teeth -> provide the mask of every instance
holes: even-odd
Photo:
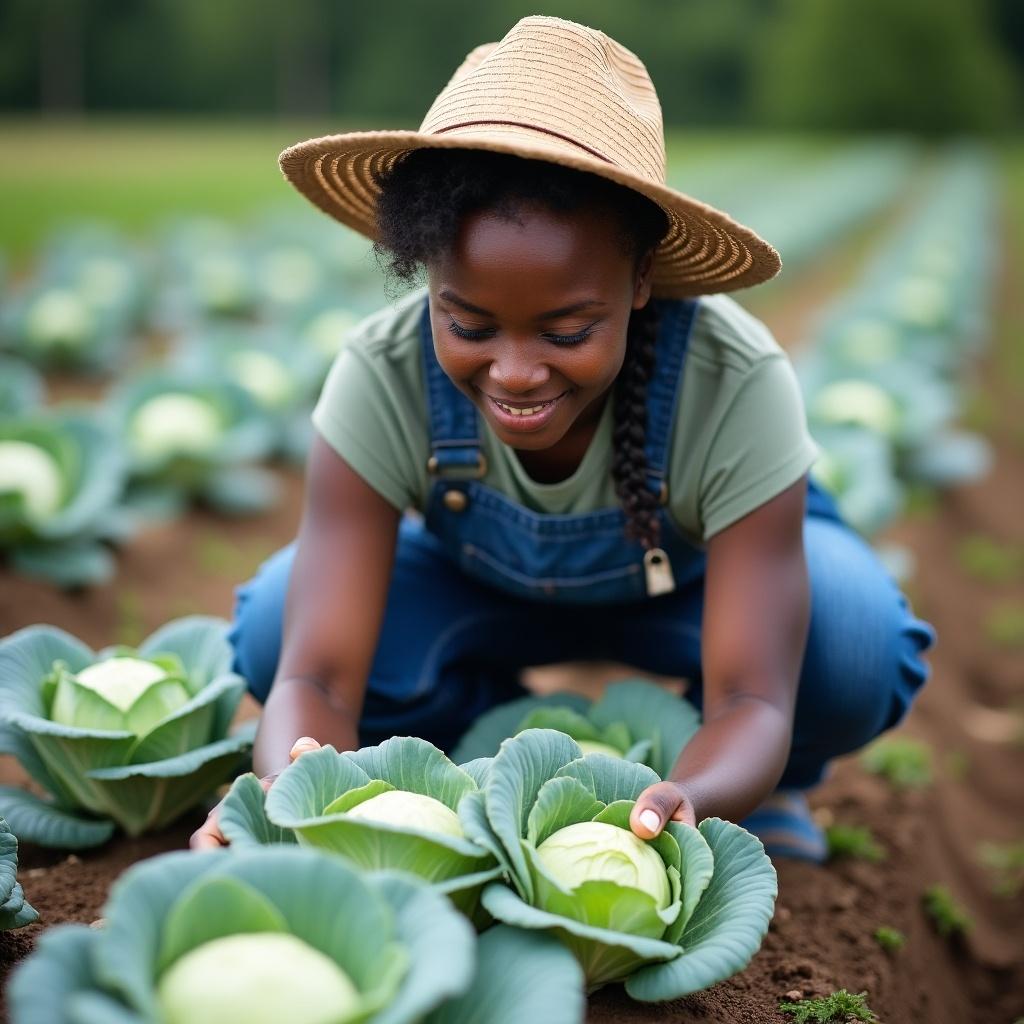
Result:
[[[503,403],[497,400],[493,400],[503,411],[516,416],[526,416],[534,414],[542,410],[554,402],[548,402],[537,406],[525,408],[514,408]]]

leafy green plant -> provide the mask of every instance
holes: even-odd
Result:
[[[937,884],[927,888],[923,895],[923,903],[925,911],[931,919],[939,935],[945,938],[962,935],[973,926],[970,917],[960,904],[955,901],[947,887]]]
[[[995,606],[986,617],[984,625],[985,633],[992,642],[999,646],[1014,649],[1024,647],[1024,604],[1016,602],[1007,602]]]
[[[31,415],[0,420],[0,548],[16,573],[41,577],[69,587],[106,581],[113,573],[113,560],[103,541],[121,538],[124,525],[118,506],[124,485],[125,463],[121,448],[113,432],[84,414],[68,412],[41,412]]]
[[[1002,844],[988,842],[980,845],[978,852],[980,862],[991,873],[993,893],[1002,897],[1014,898],[1024,890],[1024,840]]]
[[[218,379],[234,381],[249,394],[261,418],[265,420],[273,436],[273,452],[293,461],[300,462],[308,449],[310,431],[309,414],[321,384],[321,361],[317,354],[295,344],[294,337],[282,331],[245,324],[232,326],[206,327],[181,341],[170,360],[170,368],[194,379]]]
[[[806,1024],[813,1021],[822,1024],[829,1022],[846,1022],[853,1021],[874,1022],[878,1019],[866,1002],[866,992],[854,994],[842,989],[826,997],[800,1000],[799,1002],[782,1002],[779,1007],[780,1011],[793,1015],[793,1024]]]
[[[712,817],[693,828],[670,821],[658,838],[643,843],[629,829],[629,814],[639,794],[659,778],[648,766],[598,754],[584,755],[574,740],[555,730],[530,729],[504,742],[495,758],[481,765],[482,789],[466,798],[460,810],[469,835],[494,852],[514,887],[493,883],[484,890],[482,904],[493,917],[515,927],[551,932],[570,948],[583,967],[589,989],[622,979],[630,996],[641,1001],[666,1001],[708,986],[744,968],[766,933],[777,892],[775,871],[757,839],[738,826]]]
[[[872,744],[861,756],[861,762],[867,771],[881,775],[896,789],[918,788],[930,785],[932,780],[932,756],[930,748],[922,742],[906,736],[895,736],[881,739]]]
[[[826,828],[825,833],[829,859],[851,858],[860,859],[875,863],[885,860],[886,854],[884,849],[877,841],[868,827],[834,824]]]
[[[197,616],[170,622],[135,648],[107,648],[97,653],[66,632],[50,626],[31,626],[0,641],[0,752],[12,754],[50,797],[47,801],[15,787],[0,787],[0,810],[23,839],[50,846],[77,848],[104,843],[117,824],[132,836],[167,824],[196,804],[240,767],[251,745],[252,728],[248,725],[229,737],[228,729],[246,683],[230,671],[232,652],[223,620]]]
[[[557,693],[542,697],[526,697],[500,705],[481,716],[466,733],[453,752],[454,759],[460,762],[496,755],[502,740],[531,728],[556,729],[572,737],[584,752],[601,753],[647,764],[663,778],[667,776],[683,748],[699,727],[701,717],[693,705],[658,685],[644,680],[627,680],[610,685],[601,699],[595,702],[574,693]]]
[[[181,513],[189,499],[200,500],[226,515],[244,515],[264,511],[278,498],[276,479],[254,464],[270,455],[275,445],[274,427],[268,422],[249,393],[231,381],[211,376],[197,377],[163,371],[125,382],[111,396],[108,413],[127,443],[132,484],[127,501],[140,517],[172,517]]]
[[[889,926],[881,926],[872,934],[875,940],[881,948],[888,952],[897,952],[903,948],[907,939],[904,934],[896,928]]]
[[[234,853],[170,853],[131,867],[115,885],[98,929],[69,924],[49,931],[13,977],[8,990],[13,1024],[69,1024],[88,1008],[91,1020],[137,1024],[158,1020],[167,1024],[209,1024],[244,1020],[249,1024],[356,1024],[460,1024],[483,1019],[492,1024],[579,1024],[583,1014],[582,981],[577,964],[552,939],[543,944],[505,927],[488,933],[477,945],[471,928],[443,897],[415,878],[397,873],[362,873],[338,859],[313,850],[274,848]]]
[[[27,412],[39,406],[43,400],[44,388],[42,377],[27,363],[18,359],[0,356],[0,416],[6,417]]]
[[[295,842],[333,852],[366,869],[396,869],[410,872],[434,884],[468,915],[476,916],[481,888],[501,874],[494,856],[468,836],[462,807],[468,796],[479,792],[475,773],[480,765],[459,768],[431,743],[415,737],[393,737],[378,745],[343,754],[328,746],[304,755],[283,771],[267,795],[253,774],[238,778],[226,797],[220,820],[222,830],[233,846],[244,848],[270,842]]]
[[[984,535],[976,534],[965,538],[957,545],[956,556],[960,565],[969,575],[989,583],[1003,583],[1012,581],[1024,573],[1024,546],[1002,544]]]
[[[0,931],[23,927],[38,920],[38,914],[25,899],[24,892],[17,880],[18,862],[18,840],[5,820],[0,816]]]

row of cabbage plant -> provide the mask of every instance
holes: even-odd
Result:
[[[796,361],[812,432],[824,452],[813,472],[836,496],[843,516],[863,533],[872,536],[901,512],[908,483],[939,487],[978,478],[990,469],[991,451],[984,439],[955,427],[963,406],[962,389],[969,357],[976,353],[987,333],[993,262],[993,179],[989,158],[984,152],[966,146],[944,154],[920,190],[920,197],[905,218],[885,239],[859,282],[828,310]]]
[[[743,968],[763,939],[775,897],[775,874],[758,840],[737,826],[711,818],[696,829],[673,824],[656,840],[644,843],[629,830],[629,814],[638,795],[661,776],[647,764],[668,765],[698,725],[696,711],[651,683],[620,683],[599,703],[546,699],[514,706],[466,744],[497,752],[458,765],[426,740],[402,736],[346,754],[327,747],[299,757],[267,793],[253,774],[238,777],[225,800],[220,823],[231,844],[228,860],[262,846],[305,846],[350,865],[334,886],[375,886],[351,872],[401,872],[418,880],[382,884],[406,901],[428,886],[436,909],[442,896],[482,931],[496,922],[562,943],[575,957],[577,981],[561,985],[579,1009],[583,990],[622,980],[636,999],[662,1001],[705,987]],[[0,751],[14,754],[48,798],[13,787],[0,788],[0,812],[32,842],[75,848],[104,842],[118,825],[131,835],[168,824],[238,770],[251,742],[251,728],[226,734],[245,683],[232,673],[224,622],[190,617],[167,625],[136,649],[93,651],[64,632],[45,625],[22,630],[0,643]],[[283,919],[290,874],[335,872],[313,860],[255,861],[241,872],[247,884],[277,878],[281,888],[261,892],[278,910],[232,884],[235,868],[213,859],[171,857],[164,866],[144,865],[115,890],[107,920],[131,920],[129,890],[148,908],[172,901],[144,925],[154,934],[127,944],[140,947],[139,985],[129,990],[103,960],[123,956],[121,925],[99,929],[96,939],[48,937],[32,969],[59,972],[72,981],[53,987],[54,998],[72,1003],[121,1001],[125,1019],[197,1019],[196,994],[217,988],[204,980],[242,959],[248,966],[222,992],[262,991],[257,981],[266,958],[290,964],[289,939],[263,948],[208,944],[240,934],[274,932],[308,944],[323,931],[304,909]],[[343,983],[321,977],[336,1020],[367,1019],[399,995],[409,963],[374,981],[351,964],[351,949],[311,942],[353,983],[346,1002]],[[566,727],[602,752],[588,753],[566,732],[532,726],[538,722]],[[393,945],[383,924],[361,943]],[[190,899],[186,875],[203,891]]]
[[[10,985],[14,1024],[77,1019],[68,1010],[90,1002],[114,1019],[129,1021],[250,1021],[449,1020],[449,1003],[473,983],[471,922],[483,933],[479,943],[517,961],[479,957],[476,995],[453,1020],[521,1021],[525,1009],[545,1020],[583,1021],[583,994],[618,981],[634,999],[659,1002],[707,987],[742,969],[761,945],[778,892],[774,871],[758,840],[738,826],[712,818],[693,828],[671,823],[655,841],[638,840],[627,823],[634,801],[658,776],[644,765],[601,754],[585,754],[569,735],[549,729],[528,729],[503,743],[496,755],[458,766],[426,741],[404,736],[347,754],[325,747],[297,758],[266,794],[253,775],[237,779],[225,803],[221,824],[232,843],[226,852],[166,855],[132,869],[116,886],[99,929],[68,926],[50,932]],[[517,999],[515,986],[534,982],[518,973],[521,959],[543,980],[547,1004]],[[490,970],[512,972],[517,984],[488,977]],[[34,1016],[45,988],[49,1017]]]

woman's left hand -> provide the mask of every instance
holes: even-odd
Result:
[[[672,820],[686,824],[692,827],[696,825],[696,817],[693,804],[681,783],[670,781],[664,781],[651,786],[644,790],[638,798],[630,816],[630,825],[634,834],[643,839],[651,839],[660,834],[666,822]]]

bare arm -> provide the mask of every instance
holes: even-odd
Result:
[[[307,735],[345,750],[357,746],[357,731],[367,680],[380,631],[393,562],[400,513],[361,478],[318,434],[311,447],[307,472],[306,499],[286,605],[282,651],[276,676],[264,709],[254,749],[254,767],[259,776],[281,771],[289,762],[289,752],[296,739]]]
[[[669,817],[692,824],[712,814],[736,821],[754,809],[772,791],[781,776],[789,753],[796,694],[810,614],[810,598],[802,535],[806,483],[803,479],[711,539],[708,544],[702,641],[704,693],[704,724],[681,754],[667,782],[648,788],[636,803],[631,823],[635,832],[645,838],[657,833]],[[648,813],[657,815],[657,828]]]

